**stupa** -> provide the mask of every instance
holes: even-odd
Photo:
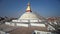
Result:
[[[20,18],[16,20],[12,20],[11,24],[10,22],[6,22],[5,24],[8,24],[12,26],[24,26],[28,27],[29,25],[32,26],[41,26],[45,27],[45,24],[39,23],[43,21],[44,20],[38,19],[40,18],[36,15],[38,14],[33,13],[30,6],[30,3],[28,3],[27,8],[24,14],[23,15],[22,14]]]
[[[19,19],[25,19],[29,20],[34,19],[39,19],[36,14],[32,13],[31,6],[30,8],[30,3],[28,3],[26,11]]]
[[[28,23],[28,21],[33,22],[37,22],[35,21],[39,22],[38,21],[40,22],[43,21],[39,19],[37,15],[38,14],[33,13],[30,6],[30,3],[28,3],[27,7],[26,12],[22,15],[21,16],[18,20],[17,22],[26,22],[27,21]],[[15,20],[12,21],[15,22]],[[24,20],[26,21],[22,21],[23,20]],[[31,20],[32,20],[33,21],[31,21]]]
[[[7,29],[5,28],[3,28],[9,32],[7,33],[14,34],[52,34],[52,32],[50,32],[55,30],[54,26],[53,28],[49,23],[48,25],[46,21],[46,24],[43,19],[42,21],[38,16],[38,15],[32,12],[30,5],[30,3],[28,3],[27,8],[24,14],[22,15],[21,16],[21,17],[15,20],[13,20],[10,22],[5,22],[5,25],[14,26],[12,27],[17,27],[19,29],[12,29],[11,27]],[[10,28],[11,28],[11,29],[10,30]]]

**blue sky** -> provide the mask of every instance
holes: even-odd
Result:
[[[33,12],[35,12],[44,17],[49,17],[56,16],[60,16],[60,0],[0,0],[0,16],[4,16],[2,17],[6,16],[11,17],[18,17],[22,15],[25,11],[27,6],[27,3],[30,2],[31,4],[31,8]]]

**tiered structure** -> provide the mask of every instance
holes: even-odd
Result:
[[[12,20],[12,23],[6,22],[6,24],[10,24],[12,26],[22,26],[29,27],[29,25],[32,26],[40,26],[45,27],[45,24],[39,23],[43,21],[44,20],[39,19],[39,18],[36,14],[32,13],[31,6],[30,8],[30,3],[28,3],[26,11],[23,15],[22,14],[20,18],[16,20]]]
[[[46,23],[42,21],[44,21],[45,20],[41,20],[34,12],[33,14],[30,6],[30,3],[28,3],[26,11],[23,15],[22,14],[20,18],[16,20],[12,20],[12,22],[5,22],[5,24],[10,26],[17,27],[21,27],[9,33],[13,34],[17,34],[17,32],[20,34],[30,34],[28,33],[32,34],[33,30],[36,34],[38,33],[37,30],[39,30],[39,33],[42,34],[42,33],[46,34],[50,33],[48,34],[52,33],[47,31],[51,30],[55,30],[52,26],[44,24]],[[22,33],[22,31],[23,31],[23,32]],[[34,33],[33,32],[33,34],[34,34]]]

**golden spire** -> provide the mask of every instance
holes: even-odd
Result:
[[[27,7],[26,12],[33,12],[31,10],[30,3],[28,3]]]

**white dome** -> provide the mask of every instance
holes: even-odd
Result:
[[[36,14],[29,12],[27,12],[23,14],[19,19],[39,19]]]

